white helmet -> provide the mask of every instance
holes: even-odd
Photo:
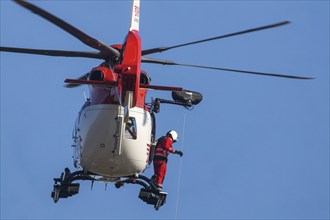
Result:
[[[171,136],[171,137],[173,141],[173,142],[177,142],[179,138],[179,137],[176,131],[172,130],[171,130],[167,132],[167,135],[170,136]]]

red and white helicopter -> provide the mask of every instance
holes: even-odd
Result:
[[[60,178],[55,178],[54,189],[51,193],[55,203],[61,198],[65,198],[77,194],[79,190],[79,184],[73,182],[79,180],[113,182],[118,189],[125,183],[138,184],[142,186],[139,196],[142,200],[154,206],[157,211],[165,202],[167,193],[155,190],[149,179],[141,174],[152,161],[156,137],[156,126],[155,113],[159,113],[160,103],[165,103],[179,105],[189,108],[201,102],[202,94],[176,87],[151,85],[149,77],[145,71],[141,70],[141,62],[147,63],[169,65],[176,65],[216,70],[228,71],[268,76],[298,79],[312,79],[306,77],[257,72],[177,63],[172,61],[155,59],[143,56],[195,44],[286,25],[287,21],[197,41],[166,47],[162,47],[142,50],[141,41],[139,34],[140,10],[140,0],[133,0],[131,16],[131,25],[124,43],[111,46],[97,40],[64,21],[36,6],[23,0],[15,0],[16,3],[51,22],[78,39],[85,44],[97,50],[97,52],[65,51],[61,50],[46,50],[8,47],[0,47],[0,51],[55,56],[94,58],[104,60],[100,65],[94,68],[87,74],[77,79],[66,79],[67,87],[71,88],[83,84],[89,85],[90,91],[90,98],[86,100],[79,113],[73,130],[74,164],[77,171],[71,173],[67,167]],[[157,98],[149,103],[145,102],[148,90],[159,90],[172,91],[173,100],[166,100]]]

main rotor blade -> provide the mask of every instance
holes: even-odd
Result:
[[[243,70],[232,69],[216,67],[204,66],[199,65],[185,64],[177,63],[172,61],[166,60],[161,60],[150,58],[142,57],[142,58],[141,62],[155,64],[170,65],[183,66],[197,68],[208,69],[225,71],[234,72],[251,74],[267,76],[278,77],[284,78],[301,79],[314,79],[314,78],[299,76],[288,75],[269,73],[259,72]]]
[[[118,59],[120,55],[120,54],[117,50],[106,44],[102,42],[95,39],[83,32],[71,25],[55,16],[44,10],[34,5],[23,0],[15,0],[15,2],[27,9],[40,16],[59,27],[70,34],[78,39],[85,44],[91,47],[100,51],[108,56],[114,61]]]
[[[100,52],[91,52],[75,51],[55,50],[34,49],[24,48],[4,47],[2,47],[0,46],[0,51],[18,53],[32,54],[39,55],[53,56],[68,57],[81,57],[88,58],[101,59],[105,59],[105,55],[104,55]]]
[[[243,34],[249,33],[253,32],[267,29],[277,27],[291,23],[288,21],[284,21],[282,22],[260,27],[237,32],[229,34],[219,36],[211,38],[201,40],[187,43],[177,45],[168,47],[164,47],[154,48],[142,51],[142,55],[146,55],[161,52],[166,51],[172,49],[190,45],[201,43],[214,40],[230,37]]]

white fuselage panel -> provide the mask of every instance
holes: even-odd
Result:
[[[111,177],[119,177],[132,175],[140,173],[145,169],[148,162],[149,154],[149,149],[151,142],[152,121],[149,112],[140,108],[131,108],[125,121],[124,108],[119,105],[102,104],[89,106],[83,109],[80,114],[76,126],[77,146],[80,151],[80,164],[84,170],[92,172],[96,174]]]

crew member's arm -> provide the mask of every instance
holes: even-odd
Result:
[[[181,158],[183,155],[182,151],[176,150],[173,148],[172,149],[172,144],[173,142],[171,138],[165,138],[163,141],[163,148],[168,151],[174,154],[178,154]]]

